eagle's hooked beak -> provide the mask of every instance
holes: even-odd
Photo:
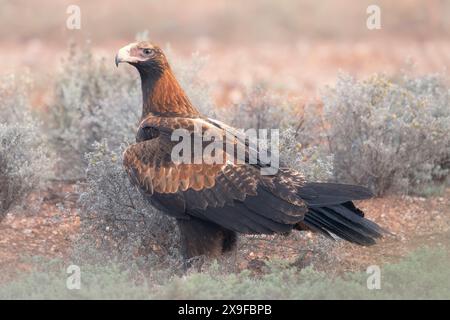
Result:
[[[117,55],[116,53],[115,60],[115,64],[117,68],[119,64],[119,63],[123,62],[122,61],[119,57],[118,53]]]
[[[119,64],[119,63],[126,62],[130,63],[137,62],[138,59],[130,55],[131,49],[135,44],[136,43],[132,43],[124,47],[119,50],[115,57],[115,63],[117,68]]]

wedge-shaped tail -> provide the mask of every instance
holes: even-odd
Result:
[[[353,204],[352,200],[362,200],[372,197],[372,193],[366,188],[359,186],[329,183],[308,183],[299,189],[299,195],[307,204],[308,210],[302,223],[299,228],[306,228],[332,238],[336,236],[343,239],[357,244],[366,246],[375,244],[375,239],[382,237],[387,231],[368,219],[364,218],[364,213]]]

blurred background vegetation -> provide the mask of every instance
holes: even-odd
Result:
[[[366,29],[366,7],[374,1],[347,0],[331,1],[290,0],[212,1],[138,0],[131,3],[120,1],[0,1],[0,235],[0,298],[210,298],[449,298],[448,254],[450,246],[450,88],[446,71],[450,64],[450,2],[441,0],[376,1],[381,9],[381,30]],[[361,203],[368,216],[394,233],[374,248],[359,248],[306,233],[283,236],[241,237],[237,255],[215,262],[201,262],[185,277],[180,277],[181,269],[176,224],[149,206],[129,183],[120,163],[124,146],[133,142],[141,104],[139,77],[131,67],[114,68],[113,59],[117,49],[137,38],[147,38],[163,46],[177,77],[192,101],[205,114],[241,128],[280,128],[281,153],[287,163],[312,180],[356,183],[370,187],[378,198]],[[74,294],[65,288],[65,265],[78,263],[89,278],[82,281],[85,290]],[[376,292],[366,290],[364,269],[371,264],[382,265],[383,290]],[[81,9],[81,30],[66,29],[67,5],[78,4]]]
[[[389,36],[416,39],[426,39],[450,36],[450,21],[446,18],[450,12],[450,4],[444,0],[432,0],[428,1],[414,0],[393,1],[383,0],[378,1],[362,0],[324,0],[319,2],[312,0],[282,0],[278,1],[264,0],[235,1],[217,0],[212,2],[207,0],[191,0],[188,5],[176,0],[159,1],[155,0],[135,0],[132,4],[117,0],[107,1],[71,0],[30,2],[23,0],[1,0],[0,35],[3,39],[15,41],[26,41],[35,38],[47,39],[56,42],[64,41],[67,36],[64,13],[68,5],[76,4],[82,8],[83,20],[82,30],[77,37],[84,38],[88,37],[97,42],[102,43],[134,37],[137,30],[150,29],[152,37],[156,42],[165,41],[190,43],[200,37],[210,38],[223,43],[269,41],[272,45],[301,38],[346,39],[360,39],[371,35],[370,31],[364,28],[366,8],[373,3],[382,7],[383,28]]]

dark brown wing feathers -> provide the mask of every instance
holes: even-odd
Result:
[[[156,138],[142,141],[128,147],[124,154],[124,164],[133,182],[163,208],[170,208],[169,213],[179,218],[197,218],[210,221],[226,229],[242,233],[264,233],[285,232],[292,229],[311,230],[330,236],[330,232],[350,241],[365,245],[373,243],[373,239],[381,235],[382,231],[373,224],[368,224],[355,206],[351,207],[344,204],[352,199],[360,199],[368,196],[366,189],[360,187],[332,184],[307,183],[299,173],[283,167],[276,175],[268,176],[261,175],[258,166],[246,164],[237,164],[231,161],[221,164],[174,164],[170,156],[172,148],[177,142],[170,141],[170,132],[177,128],[183,128],[194,133],[194,127],[202,127],[201,132],[211,128],[220,132],[221,128],[210,124],[201,118],[159,117],[150,116],[142,122],[141,127],[153,128]]]
[[[237,164],[230,161],[223,164],[176,164],[172,162],[169,155],[175,142],[170,141],[168,133],[171,128],[185,128],[193,130],[195,126],[200,124],[209,129],[208,124],[202,119],[187,119],[154,117],[155,121],[151,118],[146,119],[141,125],[151,127],[162,132],[156,138],[139,142],[128,147],[124,154],[124,165],[136,185],[146,193],[153,196],[154,200],[167,203],[168,196],[172,194],[175,201],[181,202],[176,208],[183,208],[186,217],[191,216],[211,221],[231,230],[246,233],[270,233],[290,230],[296,222],[301,221],[307,209],[301,199],[295,196],[297,187],[304,181],[298,177],[297,173],[286,170],[275,176],[262,176],[258,168],[248,164]],[[209,126],[216,130],[222,130],[214,126]]]

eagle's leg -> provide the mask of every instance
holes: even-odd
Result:
[[[189,267],[189,263],[193,258],[201,256],[218,258],[224,253],[232,250],[235,248],[237,240],[237,236],[235,232],[226,229],[216,224],[195,218],[192,218],[188,220],[179,219],[178,221],[181,237],[181,249],[183,257],[187,263],[186,267]]]

